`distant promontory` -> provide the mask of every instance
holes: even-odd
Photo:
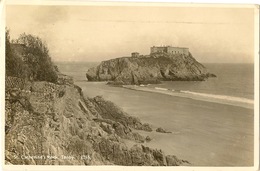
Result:
[[[150,55],[140,55],[136,52],[132,52],[131,57],[124,57],[103,61],[97,66],[89,69],[86,74],[88,81],[109,81],[109,83],[116,84],[126,85],[135,84],[149,84],[158,83],[161,81],[202,81],[210,77],[216,77],[215,75],[208,72],[206,68],[195,59],[190,52],[188,48],[175,47],[169,46],[162,46],[158,47],[152,46]]]

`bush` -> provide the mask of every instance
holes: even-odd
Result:
[[[25,46],[24,51],[22,55],[23,59],[16,54],[12,52],[11,48],[10,43],[9,31],[7,29],[6,34],[6,72],[7,76],[16,76],[24,78],[31,80],[40,81],[46,81],[56,83],[58,78],[57,74],[58,68],[54,66],[49,55],[49,51],[45,42],[42,41],[39,37],[24,33],[20,35],[18,39],[14,40],[12,42]]]
[[[5,36],[6,40],[5,44],[6,46],[5,48],[6,52],[5,65],[6,63],[5,69],[6,67],[6,76],[10,76],[22,78],[25,78],[27,74],[26,70],[26,66],[23,63],[22,59],[21,59],[15,55],[12,51],[11,46],[9,32],[9,30],[6,30]]]

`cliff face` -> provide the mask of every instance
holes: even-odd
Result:
[[[149,139],[135,132],[135,130],[153,131],[148,124],[144,124],[137,118],[130,116],[111,102],[105,100],[101,97],[90,98],[84,97],[80,87],[68,83],[61,85],[43,81],[41,82],[29,82],[13,77],[6,77],[6,84],[5,131],[5,158],[6,164],[10,164],[51,165],[102,165],[106,164],[127,165],[159,165],[163,166],[170,165],[176,166],[189,164],[187,161],[181,160],[172,155],[165,155],[161,150],[153,149],[144,146],[143,143]],[[125,139],[135,142],[134,146],[127,146],[124,142]]]
[[[89,81],[113,81],[114,84],[136,84],[157,83],[160,81],[165,81],[170,80],[175,81],[179,80],[184,81],[202,81],[210,76],[214,76],[213,74],[209,74],[206,68],[201,64],[194,59],[191,54],[187,55],[180,54],[176,55],[164,53],[155,53],[147,57],[137,57],[139,58],[128,57],[112,59],[110,60],[101,62],[101,64],[96,67],[92,68],[87,71],[86,76]]]

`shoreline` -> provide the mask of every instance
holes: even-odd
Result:
[[[227,99],[223,99],[215,98],[205,97],[203,93],[199,93],[195,92],[185,93],[189,91],[178,91],[170,90],[165,88],[161,88],[157,87],[153,88],[145,86],[144,87],[133,85],[124,85],[120,87],[130,90],[139,91],[153,93],[161,94],[176,97],[187,98],[189,99],[203,101],[208,102],[221,104],[234,106],[241,107],[254,110],[254,103],[252,99],[252,102],[246,101],[248,102],[241,102],[234,100]],[[199,96],[196,94],[200,94]]]
[[[137,166],[141,164],[143,166],[170,166],[191,165],[189,161],[177,157],[174,153],[167,155],[160,149],[150,148],[144,143],[150,140],[138,133],[138,129],[147,132],[151,132],[152,130],[149,124],[141,122],[138,117],[134,117],[130,116],[121,109],[114,103],[99,96],[92,98],[88,98],[83,92],[80,86],[75,84],[70,80],[59,83],[53,83],[46,81],[28,81],[15,77],[9,77],[8,80],[6,95],[6,106],[10,107],[6,111],[6,125],[5,132],[6,136],[5,143],[18,141],[22,143],[10,144],[5,149],[5,160],[6,164],[23,165],[33,164],[40,165],[46,165],[50,164],[57,165],[108,165]],[[125,142],[127,140],[131,141],[133,145],[128,147]],[[88,161],[82,159],[82,156],[88,157]],[[87,149],[87,154],[81,152]],[[32,152],[36,155],[26,155]],[[63,143],[69,146],[64,148]],[[38,148],[39,143],[43,148]],[[19,93],[19,97],[13,92]],[[42,124],[38,125],[39,119]],[[46,140],[51,143],[46,144]],[[19,112],[23,112],[22,116]]]
[[[167,154],[174,154],[179,157],[187,160],[195,166],[235,166],[233,165],[249,166],[253,165],[251,161],[253,152],[252,145],[253,114],[253,110],[245,107],[199,100],[185,97],[180,98],[177,96],[173,96],[165,94],[138,90],[134,91],[129,91],[132,90],[121,86],[109,86],[102,82],[77,82],[75,83],[84,89],[81,90],[92,97],[99,95],[111,101],[117,105],[130,115],[139,118],[142,122],[149,123],[152,129],[162,126],[173,134],[162,134],[154,131],[150,132],[137,131],[144,136],[148,136],[153,140],[144,144],[152,148],[161,149]],[[203,139],[207,139],[207,141],[200,141]]]

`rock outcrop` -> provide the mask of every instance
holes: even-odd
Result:
[[[204,80],[209,77],[214,77],[215,75],[209,73],[205,67],[194,59],[191,54],[187,55],[181,54],[155,53],[149,56],[141,57],[125,57],[113,59],[106,61],[101,62],[101,64],[96,67],[91,68],[87,71],[86,76],[89,81],[111,81],[108,83],[117,85],[126,84],[138,84],[158,83],[161,81],[170,81],[168,80],[177,81],[200,81]]]
[[[164,130],[164,129],[160,127],[161,128],[157,128],[156,131],[156,132],[165,133],[172,133],[172,132]]]
[[[167,166],[190,165],[187,161],[179,159],[172,155],[166,155],[160,150],[145,147],[142,143],[146,141],[151,141],[151,138],[144,137],[135,131],[136,129],[140,130],[151,131],[150,125],[144,124],[138,119],[127,114],[111,102],[105,100],[101,97],[89,98],[83,95],[81,88],[67,81],[63,84],[56,84],[44,81],[38,82],[31,82],[20,79],[14,77],[10,78],[7,77],[5,117],[5,160],[6,164],[23,165],[23,164],[36,165],[150,165]],[[124,143],[125,139],[133,141],[135,145],[128,146]]]

